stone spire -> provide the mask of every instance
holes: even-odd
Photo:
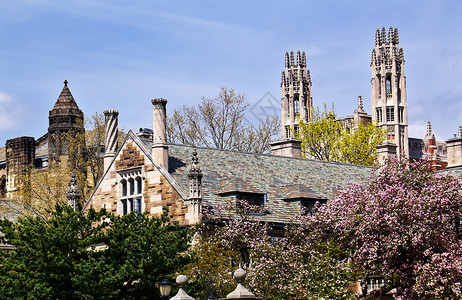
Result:
[[[105,120],[105,143],[104,166],[104,171],[108,168],[110,163],[115,155],[117,151],[118,143],[118,118],[119,112],[116,110],[104,110]]]
[[[77,182],[75,177],[75,173],[73,170],[71,177],[68,193],[67,192],[68,205],[72,207],[75,212],[80,206],[79,201],[81,196],[78,189],[77,184]]]
[[[432,122],[428,121],[427,126],[427,131],[425,137],[425,139],[435,139],[435,137],[432,131],[432,128],[431,123]]]

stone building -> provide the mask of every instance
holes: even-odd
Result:
[[[104,207],[115,214],[122,215],[135,211],[159,215],[167,208],[181,225],[193,224],[201,220],[201,208],[213,209],[226,203],[235,203],[237,198],[259,207],[261,212],[258,217],[271,223],[273,227],[282,229],[285,223],[304,209],[309,213],[313,213],[315,201],[324,202],[332,198],[348,182],[362,182],[368,180],[371,171],[370,167],[320,161],[266,154],[259,154],[166,143],[166,99],[153,99],[153,132],[142,130],[137,134],[129,130],[120,148],[114,150],[106,146],[111,155],[106,155],[103,177],[86,203],[84,209],[91,207],[98,209]],[[116,132],[115,127],[118,111],[106,111],[106,132]],[[111,145],[117,136],[107,134],[106,145]]]
[[[49,125],[47,133],[36,140],[32,137],[23,136],[7,140],[5,147],[0,147],[0,198],[8,198],[14,196],[20,186],[20,178],[26,169],[32,166],[37,169],[46,168],[49,161],[56,160],[62,155],[66,155],[67,149],[65,141],[67,136],[78,132],[84,134],[83,120],[84,116],[82,111],[80,110],[67,85],[68,83],[66,79],[63,88],[54,106],[49,113]]]

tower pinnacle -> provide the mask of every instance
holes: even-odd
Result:
[[[290,138],[298,135],[298,129],[299,123],[302,119],[305,123],[310,119],[309,115],[312,107],[311,92],[311,81],[309,69],[307,69],[306,56],[305,52],[298,50],[295,63],[294,51],[286,52],[285,57],[285,69],[282,73],[281,78],[282,97],[281,102],[282,108],[281,112],[282,130],[282,134],[283,138]]]
[[[394,143],[397,147],[397,155],[403,154],[408,156],[408,133],[407,110],[406,79],[404,75],[404,58],[403,49],[399,47],[399,37],[397,28],[390,27],[388,31],[388,39],[384,25],[380,31],[376,28],[375,47],[372,51],[371,60],[371,68],[372,74],[371,85],[372,120],[387,131],[387,139],[388,143]]]

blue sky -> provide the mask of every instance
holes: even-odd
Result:
[[[53,107],[66,79],[78,104],[87,116],[108,109],[119,109],[119,125],[127,130],[153,126],[150,99],[161,97],[168,99],[168,112],[185,105],[198,104],[203,96],[214,97],[223,85],[244,94],[256,112],[268,105],[269,93],[277,99],[274,103],[277,110],[281,93],[280,79],[284,64],[284,53],[288,50],[305,50],[313,82],[312,95],[316,106],[333,102],[340,117],[353,114],[359,93],[363,96],[366,110],[370,113],[370,59],[377,27],[399,27],[400,44],[404,49],[408,97],[409,128],[410,136],[423,138],[427,121],[431,121],[438,139],[447,140],[462,123],[462,1],[455,1],[243,1],[201,1],[39,0],[0,0],[0,147],[10,138],[24,135],[38,138],[47,131],[49,110]],[[257,117],[249,114],[249,121]]]

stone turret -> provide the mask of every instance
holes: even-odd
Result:
[[[167,100],[162,98],[157,98],[151,100],[153,107],[153,134],[152,155],[154,162],[168,170],[168,147],[166,139],[166,108]]]
[[[312,107],[311,90],[311,79],[310,72],[307,68],[305,51],[300,52],[300,49],[297,53],[297,58],[295,62],[294,51],[285,54],[285,69],[282,73],[281,83],[282,93],[281,103],[282,109],[281,119],[282,123],[282,138],[289,138],[298,135],[299,121],[309,122]]]
[[[408,136],[407,105],[406,78],[404,75],[404,58],[403,49],[399,47],[399,42],[398,29],[390,27],[387,36],[385,27],[380,31],[377,27],[375,41],[375,47],[372,51],[371,62],[372,77],[371,86],[372,121],[377,123],[381,127],[386,129],[387,133],[387,143],[394,143],[397,147],[397,156],[402,154],[409,156]]]
[[[105,120],[105,143],[104,166],[104,170],[107,170],[118,149],[117,150],[118,144],[118,118],[119,112],[116,110],[104,110]]]
[[[64,86],[53,108],[49,113],[48,142],[48,160],[50,161],[59,159],[59,155],[65,155],[67,152],[66,136],[73,135],[74,137],[76,133],[84,134],[84,114],[79,108],[67,85],[69,81],[65,80],[64,82]],[[80,142],[84,143],[84,139]]]

